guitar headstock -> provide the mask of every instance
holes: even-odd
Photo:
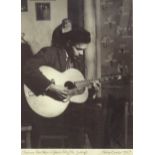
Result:
[[[102,76],[101,81],[107,81],[120,80],[122,79],[122,75],[120,74],[115,74],[111,75],[112,74],[108,75],[103,75],[103,78]]]
[[[111,74],[107,75],[103,75],[103,77],[102,77],[100,82],[110,83],[113,84],[113,83],[118,84],[118,83],[121,84],[125,84],[130,83],[131,79],[131,76],[126,74],[127,75],[123,74],[125,75],[121,74]]]

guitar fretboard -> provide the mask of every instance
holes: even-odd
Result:
[[[77,87],[81,87],[80,88],[89,86],[93,84],[93,82],[98,81],[101,83],[105,82],[105,81],[120,80],[122,79],[122,77],[119,73],[119,75],[111,75],[105,76],[99,79],[86,80],[78,81],[74,82],[74,83]]]

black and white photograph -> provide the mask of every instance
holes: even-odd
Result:
[[[50,0],[46,1],[42,0],[27,0],[27,11],[21,11],[21,149],[115,149],[133,149],[133,56],[133,4],[132,0]]]

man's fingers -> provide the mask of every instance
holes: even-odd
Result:
[[[95,88],[96,89],[100,89],[101,85],[101,83],[97,81],[96,80],[93,84],[93,85]]]

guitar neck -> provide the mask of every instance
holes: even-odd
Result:
[[[76,86],[82,88],[91,86],[93,84],[94,80],[84,80],[80,81],[76,81],[75,84]]]
[[[109,81],[117,80],[121,80],[122,78],[122,76],[120,75],[115,74],[117,75],[111,75],[105,76],[99,79],[85,80],[80,81],[76,81],[75,84],[76,86],[81,88],[86,87],[92,86],[93,84],[93,82],[98,81],[101,83]]]

